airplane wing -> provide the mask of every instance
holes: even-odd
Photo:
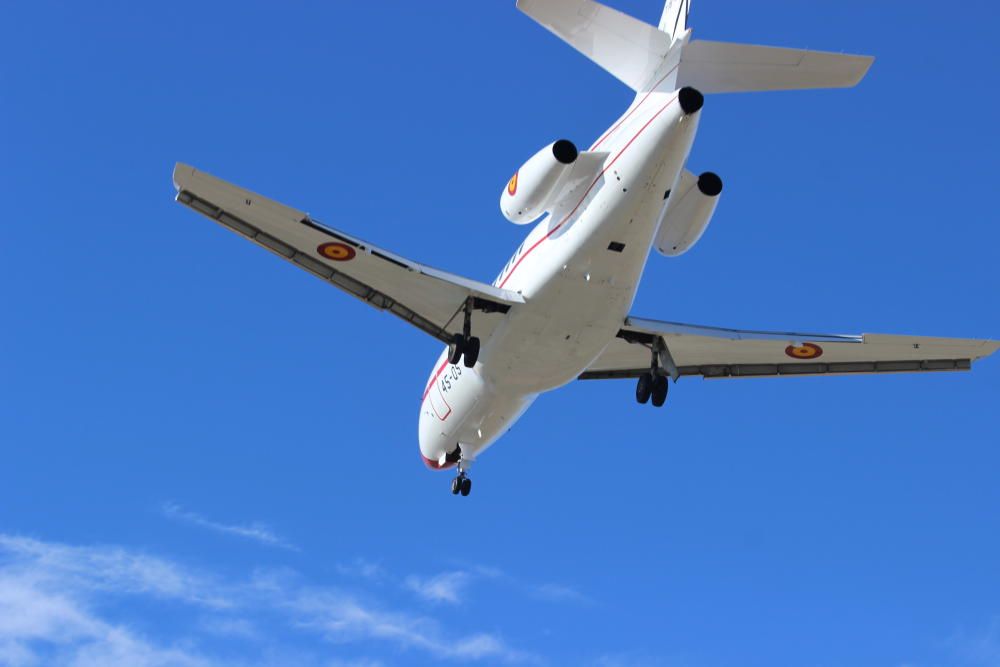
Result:
[[[661,365],[675,380],[682,376],[700,376],[710,378],[942,371],[969,370],[973,361],[988,356],[1000,348],[1000,341],[873,334],[851,335],[753,331],[702,326],[629,317],[624,326],[598,359],[581,375],[580,379],[634,378],[650,370],[654,347],[665,348],[667,355],[660,354]]]
[[[353,296],[399,317],[443,342],[450,342],[452,333],[461,331],[464,305],[472,298],[474,309],[481,312],[472,317],[472,333],[485,341],[509,308],[525,302],[519,294],[432,268],[406,259],[354,237],[321,224],[307,214],[226,182],[179,162],[172,173],[178,201]]]

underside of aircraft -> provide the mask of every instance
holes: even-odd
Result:
[[[970,370],[973,362],[997,351],[997,341],[873,334],[852,335],[746,330],[654,320],[629,313],[651,249],[669,258],[686,252],[703,237],[724,188],[715,172],[691,173],[685,167],[708,93],[852,87],[862,79],[873,61],[871,57],[695,40],[688,26],[690,0],[668,0],[658,26],[648,24],[591,0],[518,0],[516,7],[636,92],[633,103],[586,151],[564,138],[545,146],[521,166],[501,190],[500,210],[512,224],[535,225],[492,284],[473,280],[417,263],[322,223],[307,214],[180,163],[173,174],[178,201],[362,301],[394,315],[440,341],[444,345],[421,398],[419,436],[421,457],[430,469],[457,468],[451,492],[468,496],[470,464],[512,426],[538,395],[577,379],[634,379],[637,401],[662,407],[671,382],[690,375],[707,378],[772,377]]]

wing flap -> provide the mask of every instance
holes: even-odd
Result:
[[[390,312],[442,341],[448,342],[456,318],[469,298],[473,299],[474,307],[485,312],[473,318],[473,334],[487,339],[499,321],[498,316],[524,300],[518,294],[413,262],[347,234],[323,225],[302,212],[179,163],[173,172],[178,201],[374,307]]]
[[[637,377],[650,369],[651,349],[658,338],[664,342],[680,376],[701,376],[707,378],[948,371],[969,370],[973,361],[988,356],[1000,348],[1000,342],[991,340],[944,338],[874,334],[848,335],[740,330],[633,318],[628,318],[618,336],[592,365],[581,375],[581,379],[607,379]]]

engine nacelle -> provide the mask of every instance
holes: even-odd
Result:
[[[544,213],[561,190],[562,186],[579,154],[574,144],[567,140],[558,140],[542,149],[521,166],[509,181],[500,199],[500,208],[506,219],[515,224],[527,224],[533,222]]]
[[[679,256],[688,250],[700,239],[708,225],[717,206],[722,189],[722,180],[713,172],[704,172],[695,179],[689,176],[687,184],[682,180],[675,195],[678,199],[671,199],[663,214],[655,243],[657,250],[662,254],[668,256]]]

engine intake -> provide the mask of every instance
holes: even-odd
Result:
[[[721,178],[713,172],[704,172],[695,179],[689,175],[684,178],[678,188],[676,194],[671,196],[663,213],[655,242],[657,250],[662,254],[668,256],[678,256],[686,252],[701,238],[711,219],[717,206],[723,186]]]

